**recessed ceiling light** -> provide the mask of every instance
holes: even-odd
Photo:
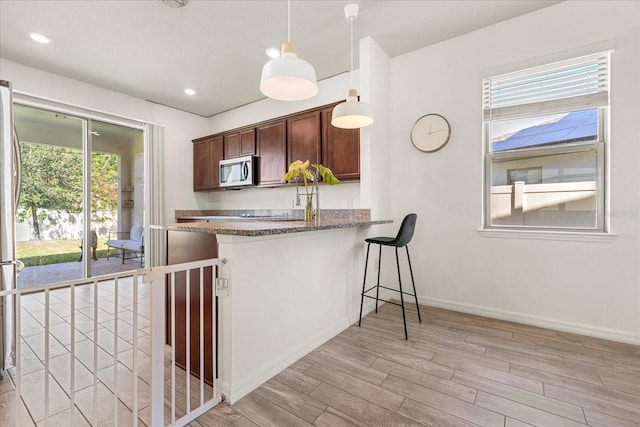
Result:
[[[91,131],[92,135],[96,136],[100,136],[100,133],[96,131],[92,131],[92,133]]]
[[[46,44],[51,43],[52,39],[44,35],[37,33],[32,33],[34,32],[30,33],[29,34],[30,38],[35,41],[39,43]]]
[[[193,89],[189,88],[185,88],[184,91],[185,94],[192,96],[196,94],[196,91]]]
[[[59,114],[55,114],[55,117],[61,119],[65,119],[68,117],[65,115]]]
[[[281,53],[280,50],[280,49],[274,47],[270,47],[265,50],[266,55],[271,58],[275,58],[279,57]]]
[[[186,6],[189,0],[161,0],[162,3],[172,8],[180,8]]]

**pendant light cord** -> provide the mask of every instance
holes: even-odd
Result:
[[[350,87],[353,88],[353,70],[354,54],[353,43],[354,45],[353,38],[353,23],[354,19],[355,18],[351,17],[349,18],[350,24]]]
[[[287,42],[290,43],[291,41],[290,30],[290,2],[291,4],[290,0],[288,0],[287,20],[288,21],[287,38]]]

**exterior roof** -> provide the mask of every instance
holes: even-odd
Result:
[[[492,150],[493,152],[553,144],[593,140],[597,137],[597,122],[598,118],[597,109],[574,112],[568,114],[556,122],[539,125],[523,129],[506,139],[492,143]]]

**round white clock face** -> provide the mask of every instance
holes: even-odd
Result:
[[[438,114],[427,114],[418,119],[415,123],[411,131],[411,140],[414,146],[419,150],[425,152],[434,152],[442,148],[449,141],[451,134],[450,126],[447,120],[442,116]]]

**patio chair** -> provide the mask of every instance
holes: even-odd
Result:
[[[107,261],[111,255],[110,251],[113,249],[120,251],[122,258],[122,264],[128,259],[140,258],[140,266],[143,267],[144,261],[144,229],[142,226],[135,224],[129,232],[109,232],[109,238],[106,243],[107,247]],[[111,239],[112,233],[116,239]],[[129,256],[127,256],[127,251],[129,252]]]

